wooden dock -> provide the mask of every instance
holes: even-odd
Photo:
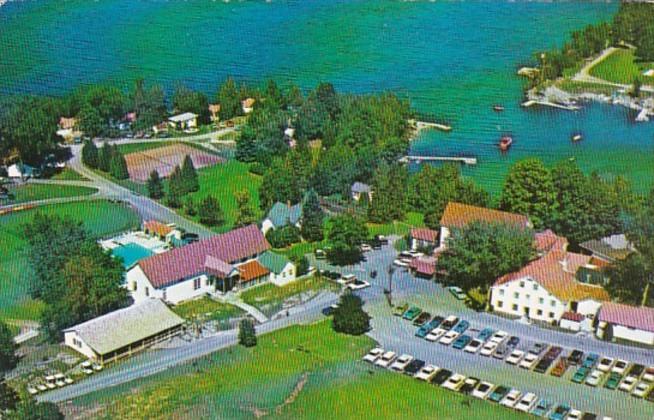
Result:
[[[425,129],[436,129],[447,132],[452,130],[452,127],[448,125],[444,124],[430,122],[420,121],[415,121],[416,129],[419,131]]]
[[[477,165],[477,158],[473,157],[465,157],[443,156],[428,156],[410,155],[404,157],[400,159],[401,162],[406,163],[413,162],[418,163],[434,161],[447,162],[457,162],[468,165]]]
[[[524,107],[530,107],[536,105],[547,106],[565,110],[574,111],[581,109],[576,105],[566,105],[545,101],[528,100],[520,104]]]

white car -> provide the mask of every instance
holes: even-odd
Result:
[[[499,344],[490,341],[485,344],[484,345],[480,351],[479,354],[486,357],[490,357],[493,353]]]
[[[421,252],[413,250],[406,251],[410,257],[415,258],[423,257],[425,254]]]
[[[409,263],[404,261],[405,260],[399,259],[395,259],[393,262],[394,265],[402,267],[408,267],[409,265]]]
[[[448,331],[439,341],[440,344],[449,345],[455,340],[457,339],[460,334],[458,332],[454,331]]]
[[[597,368],[598,369],[603,372],[609,372],[611,369],[615,360],[613,358],[607,357],[602,357],[598,363]]]
[[[48,388],[45,384],[40,383],[36,385],[36,389],[37,388],[39,392],[43,392],[49,389]]]
[[[642,379],[643,381],[651,383],[654,382],[654,367],[650,367],[646,368],[642,377]]]
[[[500,401],[500,404],[506,407],[513,408],[521,398],[522,394],[519,390],[513,389]]]
[[[495,386],[491,383],[487,382],[482,382],[472,391],[471,395],[476,398],[482,399],[486,399],[490,394]]]
[[[358,290],[370,287],[370,283],[364,280],[359,280],[357,279],[352,282],[346,285],[346,287],[352,290]]]
[[[347,285],[357,280],[356,276],[355,276],[352,274],[342,275],[336,282],[342,285]]]
[[[624,374],[626,370],[630,363],[626,361],[621,359],[618,359],[615,363],[611,371],[619,374],[622,375]]]
[[[390,366],[397,356],[395,352],[391,351],[388,351],[383,354],[376,360],[375,365],[377,366],[386,368]]]
[[[447,331],[441,328],[436,328],[424,337],[427,341],[434,342],[438,341]]]
[[[514,408],[520,411],[528,412],[534,407],[538,400],[537,396],[533,393],[527,393],[515,404]]]
[[[449,379],[442,384],[442,387],[455,391],[458,391],[464,383],[466,378],[465,376],[458,373],[454,373]]]
[[[508,337],[508,333],[504,331],[500,330],[493,334],[489,340],[489,341],[494,342],[498,344],[502,343]]]
[[[395,371],[402,372],[403,372],[407,365],[413,361],[413,357],[407,354],[403,354],[395,360],[390,366],[390,369]]]
[[[568,413],[566,419],[567,420],[581,420],[583,413],[580,411],[576,409],[571,409]]]
[[[588,376],[586,379],[585,383],[590,386],[596,387],[600,384],[604,376],[604,372],[598,369],[594,369]]]
[[[516,365],[521,362],[525,354],[525,352],[520,350],[515,350],[505,359],[506,363],[513,365]]]
[[[478,340],[474,339],[470,341],[470,342],[464,349],[465,352],[471,353],[475,353],[479,350],[482,345],[482,342]]]
[[[646,395],[651,386],[651,383],[641,381],[636,385],[631,394],[635,397],[642,398]]]
[[[535,366],[538,361],[538,356],[535,355],[531,353],[527,353],[523,359],[519,364],[520,367],[526,369],[530,370]]]
[[[368,252],[372,250],[372,247],[370,245],[366,244],[362,244],[360,247],[361,251],[364,252]]]
[[[374,348],[368,352],[363,358],[364,361],[371,363],[375,363],[381,356],[384,353],[384,349],[380,348]]]
[[[93,366],[93,370],[98,371],[99,371],[103,370],[103,366],[102,365],[97,363],[93,363],[92,368]]]
[[[74,383],[74,380],[71,378],[67,376],[64,378],[64,382],[68,385]]]
[[[34,395],[38,393],[39,391],[36,387],[29,385],[27,387],[27,391],[30,395]]]
[[[435,375],[440,369],[439,367],[432,365],[426,365],[417,372],[414,376],[414,378],[425,381],[429,382]]]
[[[632,376],[628,376],[623,379],[620,383],[618,387],[619,390],[627,392],[631,392],[635,387],[638,379]]]

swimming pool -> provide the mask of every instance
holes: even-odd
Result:
[[[131,267],[135,264],[140,260],[154,255],[154,252],[138,244],[134,243],[126,243],[128,244],[121,245],[112,249],[111,253],[115,256],[121,257],[123,261],[123,265],[126,269]]]

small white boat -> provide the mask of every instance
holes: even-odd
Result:
[[[571,138],[572,142],[578,142],[582,140],[583,138],[582,134],[578,133],[574,133]]]

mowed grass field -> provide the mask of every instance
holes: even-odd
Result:
[[[635,78],[640,78],[644,84],[650,84],[654,83],[654,78],[642,75],[644,71],[654,67],[653,63],[637,63],[635,60],[636,58],[632,49],[618,49],[591,69],[590,75],[615,83],[628,84],[632,84]]]
[[[225,232],[231,229],[237,216],[237,207],[235,193],[246,189],[250,195],[250,203],[257,216],[258,221],[263,214],[259,207],[259,198],[258,191],[262,181],[261,177],[250,173],[248,164],[233,160],[198,170],[200,187],[199,191],[187,195],[183,200],[190,196],[197,205],[207,196],[212,195],[219,201],[225,216],[225,224],[213,228],[217,232]],[[179,213],[183,213],[183,209],[179,209]],[[197,216],[193,219],[198,220]]]
[[[504,408],[447,391],[402,375],[375,368],[361,361],[362,355],[375,345],[367,336],[355,337],[334,333],[328,320],[306,326],[294,326],[259,337],[258,345],[254,348],[232,347],[193,362],[150,377],[78,398],[63,409],[80,417],[146,419],[191,418],[252,418],[263,415],[286,419],[429,418],[448,419],[520,419],[528,417]]]
[[[22,203],[31,201],[70,197],[91,195],[97,192],[97,189],[93,188],[79,186],[59,185],[33,184],[27,184],[8,187],[9,191],[15,195],[15,200],[8,200],[0,201],[0,204],[11,204]]]
[[[0,216],[0,235],[2,242],[0,249],[0,316],[9,318],[24,319],[35,319],[39,317],[41,305],[28,297],[29,286],[33,273],[28,258],[28,245],[22,230],[22,226],[30,221],[37,212],[54,215],[66,216],[82,221],[87,230],[95,237],[102,237],[139,226],[139,218],[137,213],[124,205],[102,201],[88,201],[82,202],[44,206],[33,209]]]

